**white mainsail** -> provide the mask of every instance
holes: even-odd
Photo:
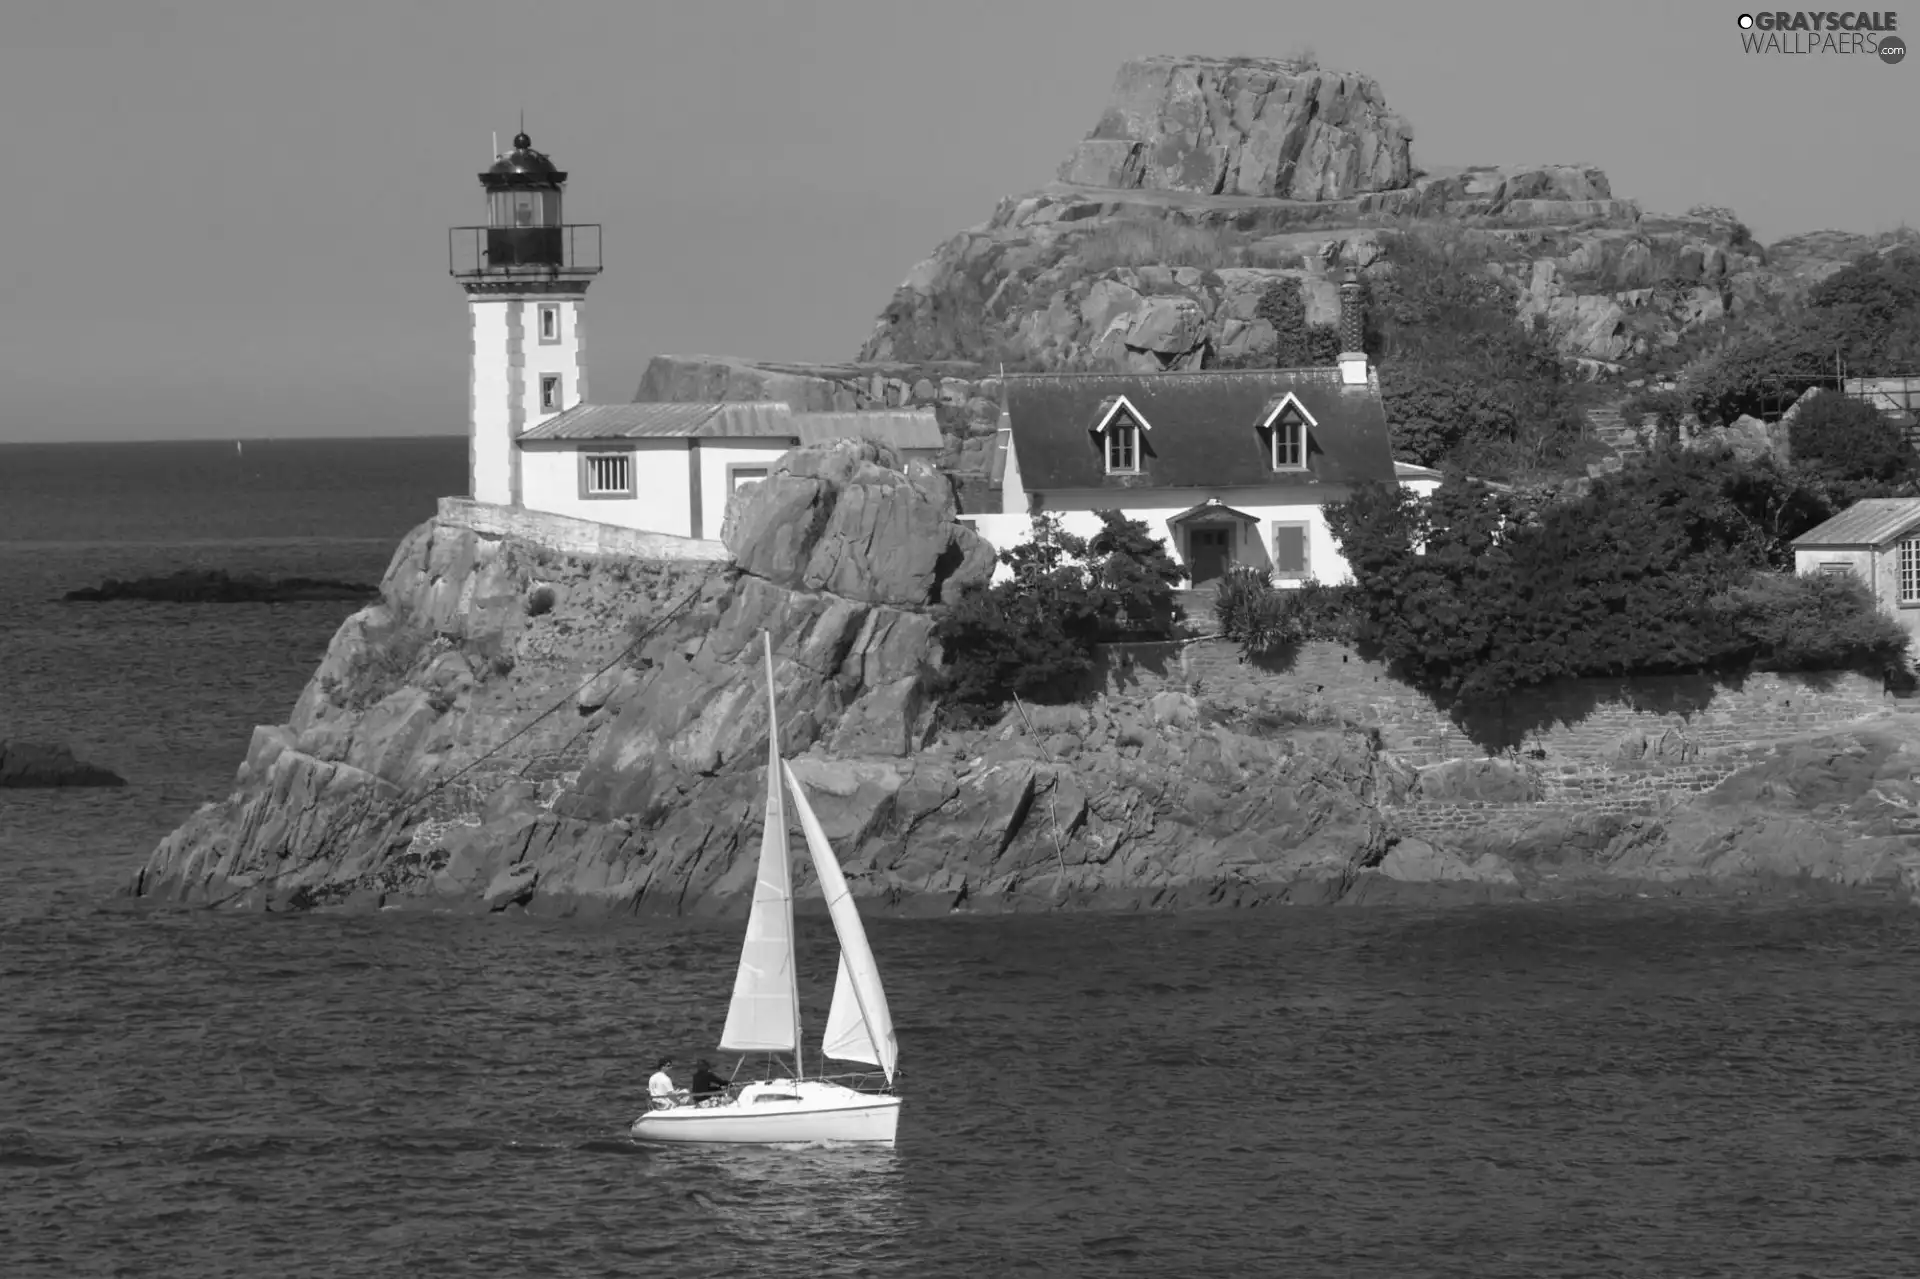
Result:
[[[897,1060],[897,1043],[889,1010],[876,965],[855,904],[830,845],[796,777],[783,760],[781,764],[842,950],[822,1050],[826,1057],[881,1065],[891,1083]]]
[[[720,1046],[723,1051],[798,1052],[800,1037],[791,876],[786,815],[782,799],[782,763],[779,753],[770,640],[765,639],[769,705],[769,758],[766,814],[755,888],[732,999]]]

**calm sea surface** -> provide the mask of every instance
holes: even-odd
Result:
[[[896,1151],[644,1150],[625,1139],[652,1053],[688,1060],[717,1042],[739,938],[733,927],[614,922],[127,914],[108,901],[163,833],[227,788],[254,723],[281,721],[349,606],[64,605],[53,601],[77,585],[188,566],[377,579],[398,537],[464,484],[464,443],[439,439],[131,446],[0,446],[0,737],[62,740],[133,779],[123,791],[0,792],[0,1275],[23,1276],[715,1275],[1890,1276],[1920,1272],[1920,912],[1856,909],[1506,908],[1452,913],[1337,909],[1187,916],[876,922],[871,929],[902,1040],[906,1104]],[[811,934],[803,960],[817,1028],[832,970],[831,939]]]

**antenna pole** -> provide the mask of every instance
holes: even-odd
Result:
[[[493,158],[494,162],[500,159],[500,154],[498,146],[497,130],[492,133]]]

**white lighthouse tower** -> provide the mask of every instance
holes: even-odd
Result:
[[[521,132],[513,140],[513,150],[478,176],[487,196],[487,224],[450,230],[450,272],[467,293],[473,337],[470,391],[470,496],[477,502],[522,505],[521,452],[514,444],[521,433],[585,399],[587,392],[583,353],[582,314],[586,288],[600,271],[600,227],[596,224],[566,224],[562,215],[562,192],[568,177]]]

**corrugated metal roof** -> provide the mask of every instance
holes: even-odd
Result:
[[[792,412],[785,402],[733,401],[729,402],[653,402],[610,405],[578,405],[526,431],[519,438],[523,440],[553,439],[590,440],[659,438],[793,437]]]
[[[1885,498],[1861,500],[1817,527],[1792,539],[1794,547],[1847,546],[1877,546],[1885,544],[1920,524],[1920,498]]]
[[[935,413],[930,409],[872,410],[806,412],[793,414],[794,433],[806,444],[842,439],[860,439],[903,450],[940,450],[944,445]]]

